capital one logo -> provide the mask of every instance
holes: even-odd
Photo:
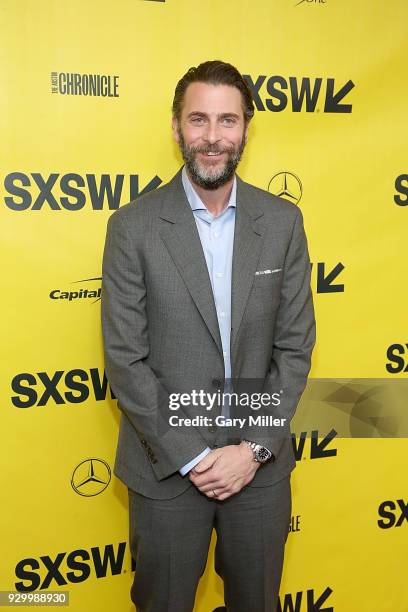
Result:
[[[90,286],[77,288],[75,291],[69,290],[54,289],[50,291],[49,297],[53,300],[67,300],[70,302],[74,301],[75,302],[82,301],[88,299],[93,299],[93,303],[98,302],[101,298],[101,287],[94,287]],[[73,284],[84,283],[92,283],[98,281],[99,286],[103,277],[93,277],[95,278],[90,278],[73,281]]]

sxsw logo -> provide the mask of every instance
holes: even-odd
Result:
[[[29,408],[35,406],[43,407],[50,402],[55,404],[82,403],[89,399],[91,394],[96,401],[103,401],[107,398],[108,384],[105,372],[101,374],[97,368],[90,368],[89,370],[73,369],[66,372],[62,370],[51,373],[44,372],[30,373],[20,373],[13,377],[11,387],[15,394],[11,399],[14,406],[18,408]],[[116,399],[111,388],[110,395],[112,399]]]
[[[287,78],[279,75],[261,75],[254,77],[250,75],[243,75],[252,93],[257,111],[263,111],[280,112],[288,108],[293,112],[319,112],[322,106],[325,113],[352,113],[352,103],[345,103],[345,99],[354,87],[354,83],[350,79],[345,83],[339,84],[332,78],[321,78],[297,77],[291,76]]]
[[[4,198],[4,203],[10,210],[17,211],[49,209],[54,210],[64,210],[72,212],[82,210],[88,202],[93,210],[117,210],[120,205],[130,201],[145,193],[158,187],[163,181],[156,175],[152,178],[141,188],[139,184],[139,175],[133,173],[126,178],[126,190],[125,186],[125,174],[119,174],[114,175],[104,174],[98,175],[92,174],[83,175],[72,172],[64,174],[54,173],[44,176],[40,173],[34,172],[28,174],[18,171],[7,174],[4,180],[4,187],[7,194]]]
[[[328,585],[323,592],[312,589],[308,589],[306,592],[300,591],[295,594],[285,594],[283,598],[280,595],[276,612],[333,612],[334,608],[328,600],[333,592],[333,591]]]
[[[123,569],[126,546],[126,542],[120,542],[116,548],[111,544],[105,545],[103,549],[99,547],[92,547],[89,551],[85,549],[79,549],[69,552],[61,552],[54,556],[44,555],[37,558],[26,558],[19,561],[15,568],[15,574],[21,581],[15,583],[16,590],[20,592],[29,592],[39,589],[41,590],[66,585],[70,583],[80,583],[92,576],[99,579],[120,574],[128,570]],[[135,565],[132,559],[130,571],[135,570]]]
[[[394,196],[394,202],[399,206],[408,206],[408,174],[400,174],[395,180],[395,188],[397,192]]]
[[[293,594],[286,594],[282,597],[280,594],[277,606],[276,612],[333,612],[334,608],[331,601],[328,601],[334,591],[328,586],[322,591],[313,589],[309,589],[306,591],[300,591]],[[226,608],[222,606],[215,609],[213,612],[226,612]]]
[[[301,432],[298,438],[297,438],[296,434],[292,434],[292,445],[296,461],[307,459],[318,459],[337,456],[337,449],[332,447],[332,442],[338,433],[333,429],[323,438],[316,429],[312,431],[310,436],[310,444],[308,448],[306,448],[306,439],[308,436],[308,432]],[[319,442],[319,436],[321,439]]]
[[[387,350],[386,355],[389,361],[386,364],[386,369],[390,374],[404,373],[408,373],[408,343],[394,343],[389,346]]]
[[[402,498],[395,501],[391,500],[386,500],[381,503],[378,508],[378,514],[381,518],[377,521],[378,525],[381,529],[388,529],[394,527],[400,527],[407,522],[408,524],[408,504]]]

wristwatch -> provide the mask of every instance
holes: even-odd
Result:
[[[254,460],[260,463],[264,463],[274,457],[270,450],[263,446],[254,442],[247,440],[242,440],[249,445],[253,452]]]

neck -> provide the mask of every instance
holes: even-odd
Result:
[[[227,206],[233,186],[234,176],[228,182],[217,189],[213,190],[208,190],[196,184],[187,171],[188,176],[195,190],[210,213],[217,217]]]

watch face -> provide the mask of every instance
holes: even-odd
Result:
[[[264,462],[268,460],[271,456],[271,454],[269,450],[264,447],[262,447],[258,449],[257,453],[258,459],[260,462]]]

